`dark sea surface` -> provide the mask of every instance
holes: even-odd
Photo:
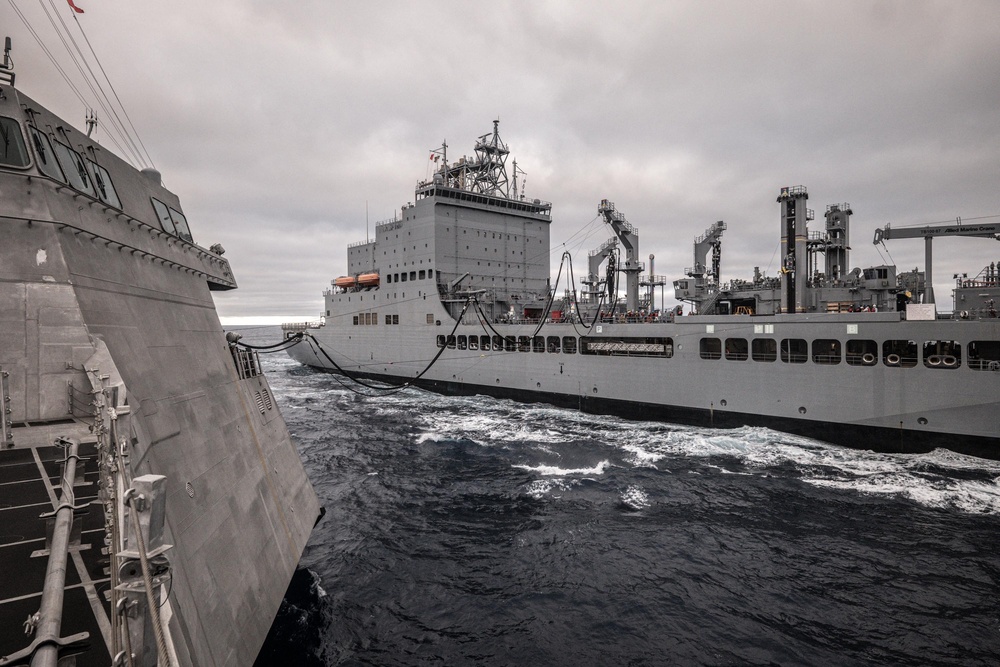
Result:
[[[264,368],[327,515],[316,528],[257,665],[997,665],[1000,653],[1000,464],[938,450],[928,455],[892,455],[850,450],[765,429],[719,430],[626,420],[484,397],[446,397],[411,388],[389,396],[361,396],[345,387],[346,380],[301,366],[283,354],[261,356]],[[279,328],[239,328],[249,342],[275,342]]]

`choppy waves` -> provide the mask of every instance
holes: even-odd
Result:
[[[273,632],[290,638],[281,664],[468,665],[495,664],[994,664],[1000,652],[995,600],[1000,592],[1000,559],[995,548],[1000,511],[1000,464],[939,450],[925,455],[895,455],[853,450],[760,428],[721,430],[626,420],[485,397],[447,397],[412,389],[385,396],[362,396],[336,380],[273,354],[264,360],[270,383],[329,514],[315,531],[302,563],[319,575],[310,600],[295,607],[294,623]]]

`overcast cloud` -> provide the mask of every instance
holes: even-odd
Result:
[[[826,204],[848,202],[853,206],[851,266],[870,266],[884,261],[871,241],[874,228],[1000,215],[1000,2],[625,2],[493,2],[190,1],[74,0],[86,13],[78,16],[167,186],[179,195],[197,242],[224,244],[241,289],[215,296],[222,317],[316,317],[329,280],[346,272],[346,244],[365,238],[366,204],[372,228],[412,199],[414,183],[429,176],[428,152],[447,138],[450,158],[472,153],[473,142],[499,117],[501,134],[527,176],[527,195],[553,202],[553,276],[564,240],[580,262],[611,233],[593,221],[601,198],[610,198],[639,230],[642,259],[655,252],[656,272],[677,279],[693,261],[691,244],[713,221],[724,220],[722,279],[750,278],[754,267],[776,274],[780,186],[804,184],[818,216],[811,229],[820,230]],[[82,128],[84,111],[5,0],[0,0],[0,27],[13,38],[19,88]],[[950,311],[953,272],[975,273],[1000,257],[1000,242],[952,237],[935,242],[935,286],[940,307]],[[16,2],[66,68],[69,61],[37,2]],[[923,267],[923,243],[898,239],[887,247],[900,270]],[[71,23],[65,1],[53,2]]]

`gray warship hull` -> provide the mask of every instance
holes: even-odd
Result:
[[[549,281],[551,205],[511,190],[504,166],[507,151],[494,126],[494,133],[479,138],[475,157],[443,164],[432,180],[418,185],[415,198],[395,219],[376,225],[374,239],[348,246],[348,275],[336,279],[325,293],[321,321],[285,325],[286,336],[304,336],[288,353],[301,363],[325,370],[447,392],[543,401],[586,411],[721,427],[759,425],[851,446],[894,452],[922,452],[938,447],[983,457],[1000,458],[1000,323],[991,294],[1000,295],[996,266],[991,264],[983,280],[965,281],[971,310],[943,320],[938,314],[922,273],[897,277],[893,266],[847,272],[849,204],[828,206],[826,235],[808,232],[805,187],[781,188],[781,244],[785,258],[780,276],[718,284],[721,220],[695,242],[695,267],[674,284],[677,297],[693,301],[697,313],[686,316],[654,309],[654,290],[667,281],[638,261],[638,231],[605,199],[598,209],[616,235],[590,255],[585,290],[569,283],[561,296]],[[932,232],[996,237],[995,225]],[[619,304],[618,276],[624,274],[625,303]],[[619,243],[626,249],[626,259],[615,260]],[[708,251],[714,252],[713,269],[706,268]],[[826,255],[825,273],[820,271],[819,254]],[[608,265],[605,278],[597,276],[603,261]]]
[[[738,316],[684,318],[685,322],[650,324],[604,324],[587,341],[662,338],[674,340],[675,351],[671,358],[632,357],[540,352],[446,350],[429,371],[413,382],[439,350],[435,343],[438,328],[432,324],[364,333],[360,340],[356,331],[338,332],[330,325],[308,331],[320,344],[303,343],[289,350],[291,356],[305,365],[336,372],[327,354],[347,373],[397,384],[407,382],[442,393],[487,395],[523,401],[538,401],[594,413],[717,427],[762,426],[848,446],[890,452],[924,452],[940,447],[980,457],[1000,458],[1000,410],[1000,373],[959,368],[952,370],[864,365],[768,362],[702,358],[698,343],[710,326],[718,336],[752,339],[764,320],[780,335],[798,339],[846,339],[849,324],[857,327],[858,335],[880,343],[901,338],[921,340],[942,334],[939,323],[901,323],[897,314],[860,313],[855,316],[833,315],[764,317]],[[955,322],[947,335],[956,340],[996,340],[1000,335],[998,323]],[[571,324],[546,324],[541,331],[548,337],[581,339]],[[537,325],[511,326],[493,325],[507,336],[531,336]],[[482,337],[484,328],[477,322],[457,326],[455,336]],[[410,321],[426,321],[424,307],[405,314]],[[442,307],[434,321],[447,317]]]
[[[90,631],[90,649],[77,656],[78,664],[106,664],[128,644],[122,635],[137,623],[126,579],[138,566],[136,537],[126,538],[130,510],[123,510],[121,493],[97,471],[103,460],[129,480],[162,475],[165,512],[158,541],[167,561],[158,563],[154,585],[172,665],[250,665],[255,660],[321,509],[266,382],[251,354],[228,345],[210,291],[237,287],[226,259],[194,243],[176,196],[162,187],[157,173],[140,173],[12,87],[4,85],[0,105],[6,148],[0,167],[0,384],[5,410],[0,451],[1,487],[17,491],[4,497],[5,530],[0,552],[6,554],[0,589],[0,655],[10,656],[32,641],[32,631],[17,631],[45,597],[46,523],[38,515],[65,502],[66,489],[60,495],[57,437],[75,440],[89,455],[77,463],[76,502],[84,507],[70,538],[62,635]],[[139,665],[156,663],[155,645],[147,630],[146,646],[130,646]],[[124,604],[116,610],[108,603],[118,596]],[[122,517],[113,518],[116,493]]]

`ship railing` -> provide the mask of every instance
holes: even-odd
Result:
[[[79,519],[75,519],[76,513],[89,509],[89,503],[76,506],[74,486],[83,476],[77,473],[79,440],[57,438],[55,445],[65,447],[65,452],[58,508],[40,516],[48,520],[50,526],[45,546],[48,553],[48,558],[39,609],[35,614],[28,617],[25,627],[34,631],[35,639],[24,649],[0,658],[0,665],[25,664],[29,658],[32,666],[51,667],[61,664],[59,652],[77,650],[85,646],[89,636],[88,631],[60,638],[65,593],[67,561],[74,544],[79,550]]]
[[[387,231],[401,227],[401,220],[397,215],[396,217],[376,222],[375,225],[376,234],[380,231]]]
[[[133,477],[130,459],[134,453],[135,439],[126,436],[132,432],[130,409],[124,405],[115,407],[113,398],[125,389],[104,387],[108,375],[96,370],[88,370],[94,389],[95,415],[92,429],[97,441],[99,477],[98,497],[104,508],[110,566],[111,653],[115,664],[166,666],[173,664],[175,654],[160,614],[167,602],[162,593],[171,586],[172,574],[165,553],[173,546],[163,541],[166,494],[166,477],[157,474]],[[193,493],[188,484],[188,495]]]
[[[321,319],[312,321],[298,322],[282,323],[281,327],[284,332],[294,331],[293,332],[303,331],[307,329],[318,329],[325,326],[325,321]]]
[[[257,351],[243,348],[234,345],[230,345],[230,349],[237,371],[238,375],[241,380],[258,376],[262,373],[259,358]]]

